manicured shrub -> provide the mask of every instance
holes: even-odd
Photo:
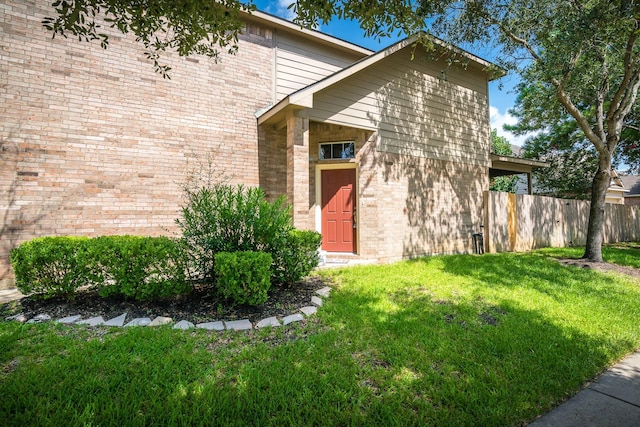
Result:
[[[165,237],[106,236],[92,239],[81,237],[48,237],[35,239],[24,243],[11,251],[10,257],[16,278],[16,286],[25,294],[36,294],[45,298],[60,295],[72,295],[81,285],[99,289],[100,296],[113,295],[117,294],[136,299],[152,299],[185,293],[191,289],[185,279],[183,253],[179,241]]]
[[[215,274],[217,278],[218,291],[226,298],[230,299],[239,304],[260,305],[267,301],[268,293],[271,284],[270,279],[270,269],[272,262],[271,254],[264,252],[240,251],[238,252],[220,252],[215,255]]]
[[[314,231],[296,230],[291,230],[284,244],[281,246],[274,248],[273,255],[274,259],[272,275],[272,279],[275,283],[286,284],[292,284],[300,280],[306,276],[318,265],[319,259],[318,248],[320,247],[322,240],[321,234]]]
[[[89,239],[84,237],[44,237],[34,239],[23,243],[10,251],[10,261],[15,274],[16,287],[25,295],[33,294],[37,297],[47,298],[63,295],[71,295],[80,287],[88,284],[89,273],[87,260],[90,250]]]
[[[103,236],[92,240],[95,254],[91,270],[93,274],[92,281],[98,286],[100,296],[119,295],[140,300],[148,300],[182,294],[190,292],[190,286],[185,279],[184,264],[182,258],[183,254],[178,241],[165,237],[119,236]]]
[[[283,196],[272,202],[268,202],[263,191],[258,188],[218,184],[193,190],[185,189],[187,204],[182,210],[182,218],[176,221],[183,234],[183,241],[187,251],[190,278],[212,282],[215,278],[215,255],[220,252],[253,251],[265,251],[271,253],[286,244],[292,225],[292,221]]]

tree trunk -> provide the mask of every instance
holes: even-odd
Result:
[[[611,162],[601,160],[598,169],[594,177],[592,189],[591,202],[587,235],[586,249],[583,258],[593,262],[603,262],[602,255],[604,215],[605,200],[607,191],[610,185],[611,175]]]

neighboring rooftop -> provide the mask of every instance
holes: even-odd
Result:
[[[640,197],[640,175],[629,175],[625,176],[619,175],[619,178],[623,185],[625,189],[629,191],[624,197]]]

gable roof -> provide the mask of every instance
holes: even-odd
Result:
[[[258,124],[263,124],[276,116],[288,107],[299,108],[313,108],[313,95],[324,89],[348,78],[378,63],[385,58],[417,42],[426,34],[418,33],[364,58],[347,67],[289,95],[274,105],[256,112],[256,116],[258,120]],[[469,60],[482,66],[486,69],[491,68],[496,66],[485,60],[456,47],[450,46],[443,41],[431,36],[427,35],[433,43],[439,47],[462,55]],[[497,69],[497,73],[491,80],[503,76],[505,72],[501,69]]]
[[[624,197],[640,197],[640,175],[628,175],[626,176],[619,176],[620,181],[622,181],[623,187],[629,191]]]

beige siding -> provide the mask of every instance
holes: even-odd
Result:
[[[344,68],[359,60],[361,55],[348,54],[328,47],[319,43],[301,39],[292,35],[279,31],[276,36],[276,99],[279,101],[288,95]]]
[[[406,48],[363,71],[315,95],[313,109],[310,113],[310,119],[315,120],[379,131],[380,143],[378,149],[384,152],[413,155],[437,160],[458,161],[481,166],[489,166],[489,136],[487,80],[481,69],[450,69],[443,73],[445,65],[418,58],[411,60],[411,49]]]

